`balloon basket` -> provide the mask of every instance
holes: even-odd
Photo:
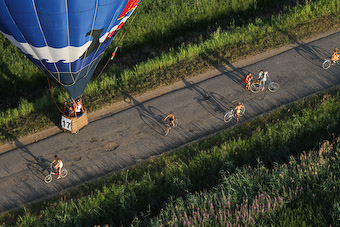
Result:
[[[66,115],[62,115],[61,120],[61,126],[64,131],[69,131],[72,133],[77,134],[81,128],[86,127],[84,126],[88,125],[88,119],[86,109],[82,114],[76,117],[71,117]]]

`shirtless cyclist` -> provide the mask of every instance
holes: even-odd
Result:
[[[236,115],[237,117],[236,122],[238,122],[240,118],[240,114],[242,110],[243,107],[244,109],[244,105],[240,102],[238,102],[236,107],[233,109],[236,111]]]
[[[164,119],[165,122],[169,117],[169,126],[171,127],[175,126],[174,120],[175,122],[175,117],[171,111]]]
[[[338,50],[336,47],[333,51],[331,59],[333,63],[337,63],[335,62],[339,60],[339,58]]]

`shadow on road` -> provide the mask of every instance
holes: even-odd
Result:
[[[243,68],[238,68],[224,58],[220,56],[214,56],[214,59],[208,56],[202,55],[202,59],[208,62],[218,70],[222,74],[223,74],[233,81],[233,82],[238,85],[243,89],[235,88],[233,92],[234,96],[232,97],[223,97],[218,95],[214,93],[207,93],[210,95],[210,99],[216,104],[224,103],[220,105],[220,109],[223,113],[231,108],[235,107],[236,103],[239,101],[243,103],[252,102],[252,100],[263,101],[268,94],[269,93],[265,91],[258,94],[254,94],[246,90],[244,82],[243,83],[244,78],[250,71]],[[254,79],[257,79],[257,72],[252,72]],[[217,118],[221,118],[220,114]],[[227,69],[228,66],[230,70]],[[260,71],[260,69],[257,70]]]
[[[321,67],[322,63],[325,59],[328,59],[331,55],[332,50],[326,50],[310,43],[310,44],[306,43],[303,41],[299,40],[299,38],[293,33],[282,29],[276,26],[275,28],[282,33],[282,34],[287,36],[289,40],[293,43],[299,45],[293,49],[302,57],[309,62],[317,66]]]
[[[14,143],[18,149],[31,156],[32,158],[33,159],[29,159],[22,155],[22,156],[27,162],[26,166],[34,176],[35,176],[39,179],[44,179],[45,174],[43,172],[49,168],[49,164],[50,162],[48,160],[41,156],[36,156],[24,145],[13,135],[9,133],[5,130],[4,129],[0,129],[2,134],[5,135],[8,140]]]
[[[46,170],[50,167],[49,166],[50,161],[41,156],[36,156],[24,145],[19,141],[17,140],[16,139],[15,143],[20,150],[29,155],[33,158],[31,159],[29,159],[23,156],[23,157],[27,162],[26,166],[35,177],[39,179],[43,180],[46,174]]]
[[[138,112],[141,119],[147,126],[157,133],[163,135],[164,133],[164,124],[162,121],[165,115],[164,113],[155,107],[151,106],[147,106],[147,107],[142,103],[141,103],[128,94],[124,92],[122,92],[124,99],[124,101],[128,103],[132,103],[135,105],[134,107]]]
[[[238,68],[221,56],[213,56],[217,59],[216,60],[209,56],[205,55],[201,55],[201,58],[213,66],[222,74],[224,74],[234,82],[242,87],[244,87],[243,80],[244,76],[250,71],[247,71],[242,68]],[[230,67],[231,69],[232,70],[227,70],[226,66]]]
[[[183,83],[185,84],[186,88],[198,94],[199,95],[195,98],[200,105],[208,112],[216,118],[218,119],[222,119],[221,114],[223,114],[225,110],[230,103],[226,98],[219,94],[214,92],[209,92],[193,82],[189,81],[188,81],[184,78],[182,78]]]

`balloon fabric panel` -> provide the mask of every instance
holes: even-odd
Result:
[[[82,94],[96,67],[103,53],[117,33],[138,5],[140,0],[55,0],[0,0],[0,31],[33,62],[42,69],[46,76],[56,81],[66,89],[72,98],[76,98]]]

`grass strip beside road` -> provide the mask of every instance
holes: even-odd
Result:
[[[220,65],[227,64],[269,49],[277,47],[337,28],[340,23],[340,3],[335,0],[315,0],[300,4],[281,13],[270,17],[257,18],[254,23],[238,26],[231,24],[226,31],[220,27],[207,38],[202,37],[195,43],[185,44],[164,52],[160,55],[135,65],[132,69],[123,69],[117,66],[113,66],[99,79],[90,81],[84,93],[85,106],[88,111],[93,111],[101,108],[106,105],[123,99],[125,95],[137,95],[157,87],[173,83],[184,77],[191,77]],[[59,122],[60,113],[58,113],[49,94],[46,94],[32,103],[22,98],[19,107],[0,112],[0,142],[4,143],[9,140],[13,140],[49,127]],[[67,94],[61,89],[53,88],[53,93],[58,103],[62,105]]]
[[[259,161],[257,166],[246,165],[238,168],[233,172],[221,171],[219,183],[211,190],[205,190],[188,194],[184,198],[180,197],[174,201],[170,201],[160,212],[156,217],[143,222],[138,219],[134,219],[134,226],[141,226],[336,226],[340,225],[339,198],[338,188],[340,184],[339,176],[340,164],[340,148],[339,143],[340,137],[331,142],[326,141],[317,149],[302,153],[296,157],[291,155],[288,162],[284,164],[275,164],[273,168],[269,168]]]
[[[1,225],[6,226],[88,226],[108,224],[116,226],[135,224],[141,223],[141,227],[146,223],[159,223],[165,221],[173,221],[172,217],[166,215],[174,211],[170,208],[183,201],[185,211],[186,198],[190,199],[195,195],[205,194],[224,183],[227,187],[236,188],[232,183],[227,181],[228,177],[235,177],[236,183],[245,186],[252,181],[243,182],[241,178],[251,178],[253,173],[271,171],[268,178],[273,177],[273,181],[262,184],[259,180],[267,181],[258,177],[259,185],[270,185],[259,189],[257,184],[247,190],[243,190],[233,195],[232,204],[241,204],[247,192],[249,196],[248,203],[258,196],[257,191],[281,198],[285,201],[296,201],[292,206],[279,206],[282,212],[272,213],[277,220],[283,220],[290,212],[299,216],[300,208],[308,199],[296,200],[286,193],[289,187],[295,192],[299,181],[303,185],[313,185],[317,179],[307,167],[301,179],[294,179],[298,182],[290,182],[292,178],[297,176],[301,171],[289,173],[285,173],[281,181],[274,181],[281,170],[288,171],[287,164],[291,165],[292,161],[296,160],[303,155],[310,156],[308,150],[319,149],[323,140],[328,140],[335,145],[340,131],[340,88],[334,88],[327,92],[323,92],[295,102],[233,128],[226,130],[201,141],[153,159],[134,167],[91,183],[86,184],[52,199],[30,205],[23,209],[0,215]],[[314,224],[325,223],[336,225],[337,209],[335,204],[329,204],[329,200],[325,200],[320,209],[325,210],[324,206],[333,205],[332,213],[322,215],[322,219],[315,220]],[[302,195],[307,199],[316,187],[305,187],[308,193]],[[338,180],[329,182],[327,189],[331,194],[333,185],[338,185]],[[314,212],[313,204],[318,201],[313,199],[312,204],[307,204],[309,212]],[[339,174],[331,168],[325,176],[330,179],[331,174]],[[329,151],[330,155],[335,157],[334,164],[339,162],[333,151]],[[276,193],[271,190],[276,184],[280,184]],[[263,223],[271,223],[271,219],[263,218]],[[316,169],[317,161],[310,160]],[[285,193],[282,186],[288,184]],[[328,162],[320,167],[326,168]],[[298,169],[298,163],[293,165]],[[317,191],[317,196],[322,191]]]

